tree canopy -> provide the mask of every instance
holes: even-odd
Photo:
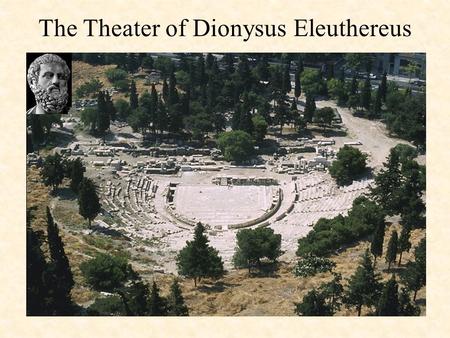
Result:
[[[196,286],[198,281],[202,278],[216,278],[221,277],[224,273],[223,263],[221,258],[218,254],[218,251],[209,245],[207,236],[204,233],[206,228],[199,222],[195,228],[193,241],[186,241],[186,246],[178,253],[176,260],[179,274],[193,279]]]
[[[338,152],[336,156],[336,160],[332,164],[329,170],[332,177],[336,179],[336,183],[339,185],[346,185],[351,184],[353,180],[358,178],[365,172],[366,168],[366,162],[367,156],[358,149],[347,145],[344,145]]]
[[[252,157],[255,152],[253,142],[251,135],[241,130],[237,130],[235,131],[225,132],[219,135],[218,142],[218,146],[222,152],[224,156],[227,161],[235,161],[241,163],[248,160]]]
[[[274,261],[281,255],[281,235],[274,233],[273,229],[265,227],[261,227],[254,229],[243,229],[238,231],[236,235],[237,245],[233,259],[235,267],[244,267],[248,268],[250,273],[252,267],[261,268],[261,259],[264,258]]]

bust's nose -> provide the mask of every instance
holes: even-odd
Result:
[[[58,76],[58,74],[54,74],[52,78],[52,84],[59,85],[60,80]]]

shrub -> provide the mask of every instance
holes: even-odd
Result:
[[[308,256],[299,260],[293,271],[296,276],[303,277],[313,276],[318,273],[331,271],[336,265],[334,262],[327,258],[320,257],[312,255],[308,255]]]
[[[115,68],[111,68],[113,69],[108,69],[105,73],[105,74],[109,81],[113,83],[117,81],[126,79],[128,75],[127,72],[121,69]]]

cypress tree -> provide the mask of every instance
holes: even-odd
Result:
[[[53,300],[54,314],[59,315],[67,315],[72,313],[72,303],[70,293],[74,285],[74,282],[68,259],[65,253],[64,246],[60,236],[57,224],[55,223],[48,207],[47,208],[47,231],[48,243],[51,260],[47,275],[47,280],[50,287],[49,291]]]
[[[356,76],[354,75],[352,78],[352,80],[350,90],[350,94],[349,96],[355,95],[357,94],[358,84]]]
[[[109,115],[111,121],[116,119],[116,114],[117,112],[115,107],[112,101],[111,95],[107,92],[105,92],[105,97],[106,109]]]
[[[361,106],[367,110],[371,109],[370,108],[371,96],[371,88],[370,79],[367,77],[364,83],[364,85],[361,94]]]
[[[165,78],[163,82],[162,92],[162,96],[164,100],[165,103],[168,103],[169,93],[168,83],[167,82]]]
[[[383,102],[386,102],[387,88],[387,75],[385,71],[383,74],[383,76],[379,87],[380,89],[380,95]]]
[[[289,67],[285,65],[283,73],[282,92],[284,94],[289,93],[291,90],[292,89],[291,84],[289,71]]]
[[[378,316],[398,316],[399,314],[398,285],[396,281],[394,276],[388,281],[387,281],[383,289],[378,306],[377,313]]]
[[[179,97],[178,98],[178,93],[176,87],[176,80],[174,72],[172,71],[169,76],[168,98],[168,103],[171,105],[178,103]]]
[[[301,93],[301,87],[300,76],[300,72],[298,68],[297,71],[295,73],[295,97],[298,99],[300,97]]]
[[[377,118],[381,116],[381,104],[382,104],[381,100],[381,96],[380,85],[377,90],[376,96],[373,109],[373,116],[371,117]]]
[[[41,248],[42,244],[42,233],[35,232],[31,227],[31,221],[32,217],[30,209],[27,209],[26,242],[26,278],[27,282],[26,287],[26,313],[31,316],[38,315],[48,315],[52,312],[48,307],[48,294],[49,290],[44,282],[44,276],[48,266]]]
[[[231,122],[231,126],[233,130],[239,130],[241,118],[241,112],[242,108],[240,103],[236,104],[232,117]]]
[[[172,316],[187,316],[189,315],[187,306],[185,304],[181,289],[179,284],[177,280],[175,278],[170,288],[170,293],[168,297],[168,314]]]
[[[397,231],[394,230],[391,235],[391,237],[389,241],[387,250],[386,255],[386,261],[388,264],[388,272],[390,271],[390,267],[392,262],[395,262],[398,249],[398,238]]]
[[[130,108],[133,110],[138,108],[138,96],[136,88],[136,84],[135,84],[134,80],[132,80],[130,86]]]
[[[297,64],[297,68],[299,72],[300,75],[304,70],[303,58],[302,55],[299,55],[298,57]]]
[[[307,94],[306,99],[304,113],[304,117],[307,122],[312,122],[313,118],[316,108],[315,100],[313,96]]]
[[[162,297],[161,297],[159,293],[159,289],[157,286],[155,281],[153,281],[152,287],[149,300],[149,312],[150,316],[166,316],[167,314],[167,307],[166,300]]]
[[[203,55],[201,53],[197,59],[196,66],[196,77],[198,81],[198,83],[197,84],[201,86],[206,86],[207,82],[207,78],[205,70],[205,63]]]
[[[70,185],[71,189],[77,194],[79,190],[79,186],[84,176],[84,171],[85,173],[86,169],[83,164],[81,159],[79,158],[78,158],[73,161],[72,162],[70,168],[70,176],[71,180]]]
[[[95,185],[92,180],[87,178],[83,178],[79,187],[79,198],[78,196],[79,211],[80,215],[86,219],[88,219],[89,227],[91,227],[91,221],[97,216],[100,211],[101,206],[99,200],[96,189]]]
[[[380,290],[379,275],[375,273],[368,250],[366,250],[361,263],[356,270],[356,272],[350,277],[346,294],[345,299],[347,306],[355,306],[359,317],[361,315],[362,305],[371,306],[375,306],[379,298]]]
[[[107,130],[109,129],[110,125],[110,115],[108,110],[108,106],[106,97],[108,94],[102,91],[101,90],[98,94],[97,99],[97,124],[96,122],[97,132],[103,137],[104,137]]]
[[[374,267],[376,263],[376,258],[382,256],[383,245],[385,229],[385,226],[384,221],[383,223],[378,225],[375,230],[371,243],[371,247],[370,248],[371,252],[374,256]]]
[[[402,229],[398,242],[398,253],[400,254],[398,264],[399,267],[401,264],[402,255],[404,251],[409,251],[410,247],[411,249],[411,244],[409,240],[410,238],[410,234],[411,230],[409,226],[405,224]]]

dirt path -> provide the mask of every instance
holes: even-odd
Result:
[[[335,102],[327,100],[325,101],[317,101],[316,104],[318,108],[327,107],[325,106],[336,108],[341,115],[343,123],[347,129],[348,136],[343,139],[348,138],[348,141],[355,140],[353,141],[359,140],[362,144],[361,149],[370,152],[371,156],[370,161],[371,166],[378,168],[385,162],[391,148],[401,143],[411,145],[409,142],[401,139],[389,137],[385,125],[379,121],[374,121],[363,118],[353,116],[349,108],[338,107]]]

